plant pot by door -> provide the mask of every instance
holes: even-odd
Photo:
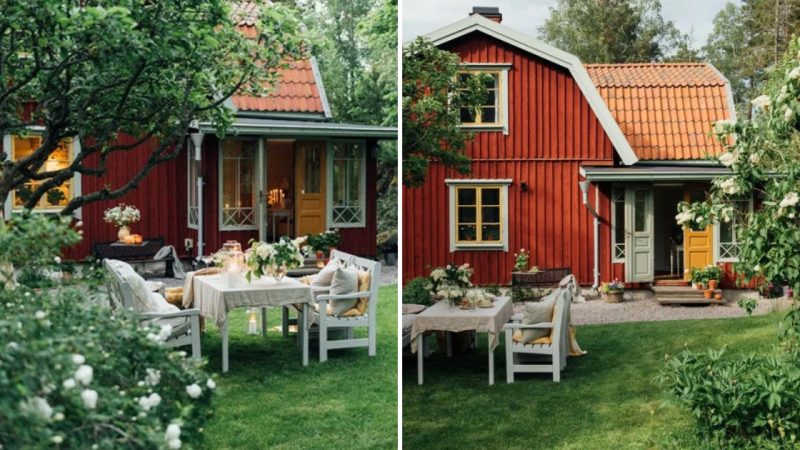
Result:
[[[713,290],[706,290],[702,293],[704,294],[704,299],[711,299],[714,292]]]
[[[716,293],[714,296],[715,299],[718,300],[722,300],[722,293]]]
[[[118,236],[119,241],[124,241],[126,237],[130,236],[130,230],[128,226],[123,226],[119,228],[117,236]]]
[[[708,281],[708,286],[710,290],[716,290],[718,282],[718,281],[713,279]]]
[[[622,292],[617,292],[613,293],[602,293],[601,295],[604,301],[608,303],[619,303],[623,301],[623,297],[624,293]]]

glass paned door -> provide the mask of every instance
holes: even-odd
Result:
[[[653,190],[648,187],[635,187],[625,190],[625,200],[626,218],[625,222],[626,272],[626,281],[633,282],[652,282],[654,278],[654,255]]]

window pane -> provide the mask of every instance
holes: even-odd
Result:
[[[500,188],[483,188],[481,191],[481,201],[482,205],[487,206],[500,206]]]
[[[59,209],[67,205],[73,197],[72,181],[70,180],[57,187],[51,189],[44,193],[33,207],[36,209]],[[50,154],[38,170],[39,173],[60,171],[69,166],[72,161],[72,151],[73,145],[71,140],[66,139],[61,141],[58,145]],[[31,156],[42,145],[42,135],[30,135],[28,136],[14,136],[10,156],[12,160],[17,160]],[[46,180],[30,181],[23,186],[12,192],[12,206],[17,209],[22,208]]]
[[[625,216],[624,205],[624,201],[615,201],[614,208],[614,222],[615,228],[614,233],[615,243],[624,243],[625,239],[624,234]]]
[[[487,241],[500,241],[500,225],[483,225],[482,228],[482,240]]]
[[[304,178],[304,193],[308,194],[321,193],[321,156],[322,149],[318,147],[305,147],[305,164],[304,169],[305,173]]]
[[[476,241],[476,225],[460,225],[458,231],[458,241]]]
[[[489,76],[484,77],[485,81],[484,80],[484,84],[487,90],[491,90],[496,89],[498,82],[498,75],[496,74],[486,74]]]
[[[332,211],[333,222],[337,224],[346,224],[359,223],[363,221],[364,203],[362,196],[361,188],[364,182],[362,171],[362,167],[365,149],[361,145],[353,143],[335,143],[334,147],[333,174],[333,189],[332,196],[333,200]]]
[[[488,91],[483,103],[481,104],[484,106],[495,107],[496,105],[496,95],[497,95],[495,90],[492,90]]]
[[[646,192],[639,190],[635,192],[634,217],[634,228],[636,232],[646,231],[647,226],[646,221]]]
[[[721,243],[726,243],[733,242],[733,222],[720,222],[719,227],[719,237]]]
[[[490,107],[488,108],[484,107],[481,111],[481,119],[482,123],[491,124],[496,122],[496,111],[494,107]]]
[[[475,205],[476,203],[475,199],[476,199],[475,188],[457,188],[458,198],[458,205]]]
[[[254,208],[255,204],[255,169],[256,141],[247,141],[230,139],[223,142],[222,155],[222,192],[223,226],[231,227],[246,226],[253,226],[255,222]]]
[[[463,123],[474,123],[475,121],[474,117],[474,113],[471,109],[465,108],[461,108],[460,111],[460,121]]]
[[[482,223],[500,223],[500,207],[482,207]]]
[[[476,207],[459,207],[458,222],[461,223],[476,223]]]

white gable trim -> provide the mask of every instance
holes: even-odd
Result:
[[[452,24],[432,32],[424,36],[438,46],[473,32],[478,31],[568,69],[612,143],[616,151],[625,165],[632,165],[638,162],[638,158],[590,78],[584,66],[577,57],[531,37],[492,21],[476,13]]]
[[[726,88],[727,103],[729,108],[730,115],[729,119],[733,121],[737,120],[736,116],[736,112],[734,98],[730,81],[714,66],[710,63],[706,63],[708,67],[718,75],[725,82]]]
[[[321,100],[323,106],[324,116],[326,118],[331,118],[332,116],[331,109],[328,100],[326,92],[324,86],[322,78],[317,62],[316,58],[312,56],[310,59],[312,69],[314,76],[315,81]]]

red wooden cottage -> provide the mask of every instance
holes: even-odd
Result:
[[[718,224],[703,230],[683,230],[675,224],[677,202],[704,196],[711,179],[728,171],[711,158],[723,149],[708,133],[715,121],[734,118],[730,83],[713,67],[706,63],[585,65],[576,57],[500,24],[502,17],[496,8],[477,8],[469,17],[426,35],[436,46],[460,55],[465,73],[488,73],[494,80],[487,102],[478,112],[462,111],[463,128],[475,134],[465,150],[471,161],[472,174],[464,176],[433,163],[423,187],[403,189],[403,280],[426,275],[429,267],[468,262],[476,268],[474,281],[480,284],[509,284],[515,255],[521,247],[531,252],[531,264],[543,268],[569,267],[583,285],[593,285],[617,277],[627,282],[648,283],[665,278],[683,279],[687,268],[735,261],[738,249],[731,224]]]
[[[103,221],[103,211],[119,203],[134,205],[141,210],[141,221],[132,226],[132,232],[148,237],[162,237],[183,256],[208,254],[219,249],[226,240],[234,239],[246,244],[251,238],[271,240],[284,235],[292,236],[338,229],[341,235],[340,248],[357,255],[372,256],[376,254],[376,202],[377,142],[381,139],[396,139],[397,129],[391,128],[333,122],[318,66],[314,57],[292,63],[290,68],[282,71],[280,84],[267,97],[233,96],[227,105],[235,110],[236,118],[233,128],[223,140],[214,136],[212,124],[200,123],[193,139],[187,138],[186,152],[177,159],[161,164],[146,177],[137,188],[118,200],[88,204],[76,213],[83,222],[84,241],[67,252],[69,257],[77,259],[91,255],[93,243],[116,240],[116,228]],[[66,198],[51,204],[44,198],[36,211],[59,211],[74,195],[99,190],[104,186],[119,187],[133,177],[145,163],[149,151],[157,143],[148,141],[137,150],[112,154],[103,177],[77,177],[60,187]],[[255,35],[257,3],[240,1],[234,8],[233,14],[239,30],[249,36]],[[41,137],[35,135],[23,136],[4,136],[3,144],[13,158],[21,158],[38,147]],[[80,140],[68,142],[48,162],[54,169],[67,164],[80,147]],[[4,207],[6,217],[22,207],[22,200],[12,196]],[[120,141],[135,142],[133,137],[121,137]]]

